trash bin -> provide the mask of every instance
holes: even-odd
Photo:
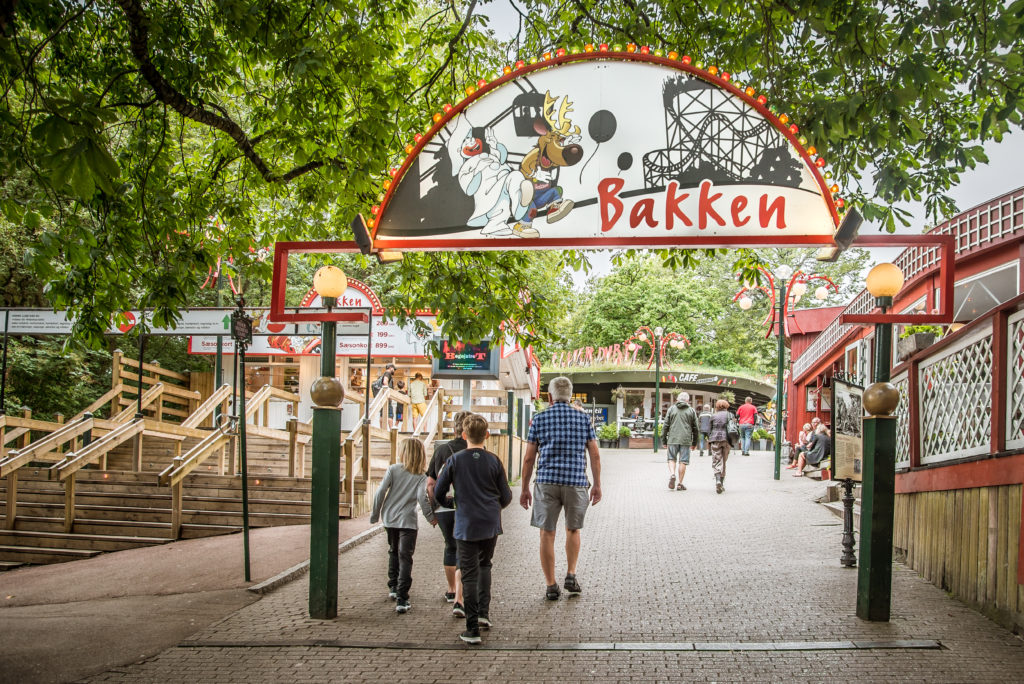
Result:
[[[780,457],[782,461],[789,461],[791,457],[791,452],[792,446],[790,442],[784,441],[782,444],[780,451]]]

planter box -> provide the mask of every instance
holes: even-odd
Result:
[[[774,451],[774,448],[772,444],[769,440],[761,439],[757,439],[752,441],[753,449],[760,451]]]
[[[613,441],[609,440],[599,439],[599,446],[602,448],[615,448],[618,444],[618,440]]]
[[[916,353],[925,349],[932,345],[935,341],[936,337],[935,333],[915,333],[899,340],[897,344],[897,352],[900,360],[906,360]]]
[[[630,437],[628,440],[628,448],[633,449],[639,449],[644,448],[649,449],[653,449],[653,437]]]

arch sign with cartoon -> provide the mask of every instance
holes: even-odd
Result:
[[[560,49],[533,64],[518,63],[490,84],[481,80],[464,101],[434,116],[434,126],[407,148],[408,158],[393,174],[381,205],[371,209],[370,232],[373,250],[412,251],[461,249],[594,248],[693,246],[832,245],[842,203],[822,171],[825,162],[785,114],[775,115],[751,86],[740,86],[716,67],[698,68],[689,57],[631,46],[625,52],[610,52],[606,46],[587,46],[587,51],[572,54]]]

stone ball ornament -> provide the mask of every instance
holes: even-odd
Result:
[[[314,381],[310,389],[310,395],[316,407],[334,408],[340,406],[345,396],[344,388],[341,382],[337,378],[331,377],[323,376]]]
[[[889,416],[899,404],[900,397],[899,392],[894,385],[888,382],[876,382],[865,389],[862,400],[864,408],[873,416]]]

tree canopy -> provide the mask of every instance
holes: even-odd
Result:
[[[223,256],[251,283],[269,280],[268,250],[276,240],[348,239],[350,218],[379,200],[384,173],[442,104],[459,100],[466,84],[553,46],[626,41],[675,49],[727,68],[783,109],[824,154],[849,203],[890,230],[901,217],[891,202],[922,197],[934,217],[952,211],[946,192],[962,170],[985,160],[980,142],[999,137],[1021,118],[1024,3],[939,0],[931,2],[718,2],[577,0],[571,3],[515,0],[519,26],[492,31],[482,3],[433,0],[338,0],[302,4],[284,0],[53,0],[3,3],[0,9],[0,200],[5,234],[24,241],[25,265],[49,304],[75,313],[80,336],[96,341],[114,313],[129,307],[152,307],[160,324],[194,301],[209,268]],[[525,252],[409,254],[401,264],[380,268],[357,256],[356,265],[391,286],[380,293],[394,318],[423,307],[438,310],[446,334],[471,338],[494,332],[507,320],[528,338],[552,336],[566,304],[530,282],[532,276],[586,263],[582,253],[567,252],[544,258]],[[662,251],[668,268],[693,266],[705,252]],[[750,277],[763,255],[740,249],[732,265]]]
[[[561,348],[568,350],[586,346],[598,347],[622,343],[642,324],[686,335],[691,344],[680,350],[666,348],[667,358],[683,363],[706,366],[729,371],[775,372],[777,342],[760,323],[769,315],[773,300],[754,290],[750,296],[754,303],[749,311],[742,311],[732,300],[741,287],[734,272],[732,258],[721,255],[702,260],[698,268],[675,271],[667,267],[655,256],[625,258],[610,274],[593,282],[574,307],[562,330],[564,334]],[[868,258],[864,250],[850,250],[835,263],[817,264],[811,250],[773,250],[766,257],[774,264],[788,264],[796,272],[827,276],[837,285],[838,292],[830,291],[828,301],[818,304],[811,301],[814,290],[821,281],[814,281],[803,299],[792,307],[842,305],[863,288],[862,271]]]

